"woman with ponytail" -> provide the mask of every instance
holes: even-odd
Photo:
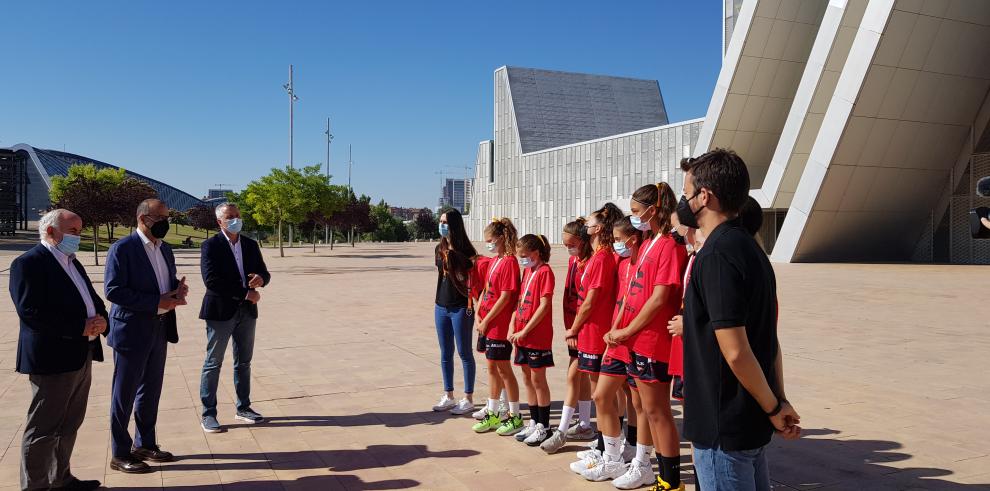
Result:
[[[628,358],[622,361],[623,350],[610,351],[603,363],[626,364],[628,374],[635,379],[643,410],[649,422],[653,440],[660,455],[660,474],[654,480],[650,455],[652,448],[638,444],[635,460],[627,467],[621,460],[621,431],[617,416],[611,414],[616,391],[625,380],[619,377],[606,377],[599,383],[594,395],[605,446],[603,458],[583,474],[586,479],[598,481],[621,478],[624,485],[653,483],[653,490],[683,489],[679,473],[680,442],[670,406],[670,377],[667,366],[672,342],[666,324],[679,310],[684,269],[686,262],[686,250],[671,237],[671,214],[676,210],[676,198],[668,183],[640,187],[632,194],[630,223],[651,237],[641,246],[637,264],[611,330],[605,335],[605,342],[611,347],[626,346]]]
[[[512,345],[508,340],[510,323],[519,293],[519,269],[516,251],[518,239],[516,229],[509,218],[502,217],[491,222],[484,231],[487,251],[497,254],[489,266],[478,313],[480,320],[476,327],[479,337],[484,338],[486,356],[488,363],[490,392],[485,417],[471,428],[476,432],[482,433],[494,430],[502,436],[515,434],[522,429],[523,424],[519,410],[519,388],[511,366]],[[504,387],[508,401],[509,410],[504,420],[499,416],[498,409],[500,387]]]

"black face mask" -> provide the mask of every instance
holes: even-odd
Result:
[[[696,229],[700,228],[698,224],[696,215],[700,210],[698,212],[692,211],[689,204],[689,200],[686,196],[682,196],[676,208],[679,223],[685,226]],[[700,192],[696,192],[690,199],[694,199]]]
[[[167,234],[169,230],[170,225],[167,219],[153,223],[149,228],[153,236],[158,239],[163,239]]]
[[[671,235],[675,242],[680,245],[685,245],[686,241],[685,237],[675,230],[671,232]]]

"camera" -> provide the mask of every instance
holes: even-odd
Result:
[[[978,207],[970,210],[969,215],[970,232],[973,239],[985,239],[990,238],[990,228],[985,225],[982,219],[990,219],[990,208],[986,207]],[[976,194],[981,197],[990,197],[990,176],[985,176],[978,180],[976,188]]]

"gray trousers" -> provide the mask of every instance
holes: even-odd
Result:
[[[71,474],[69,463],[78,431],[85,417],[91,382],[91,355],[89,355],[83,367],[73,372],[45,375],[30,374],[29,378],[33,396],[30,404],[21,447],[22,457],[20,482],[22,490],[48,489],[68,484],[75,479]]]

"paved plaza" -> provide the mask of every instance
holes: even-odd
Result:
[[[431,244],[376,244],[334,249],[293,248],[281,259],[277,250],[265,249],[273,283],[262,291],[252,383],[253,408],[270,418],[266,425],[235,424],[230,352],[221,375],[219,418],[229,431],[207,435],[200,430],[198,389],[205,348],[205,324],[197,318],[203,290],[197,251],[176,251],[178,270],[190,282],[190,305],[179,308],[180,344],[170,345],[158,432],[161,446],[180,457],[146,475],[126,475],[109,470],[109,407],[112,361],[95,364],[89,410],[73,455],[74,474],[83,479],[99,479],[113,489],[227,490],[278,490],[491,489],[501,491],[532,489],[615,489],[608,483],[586,483],[567,468],[579,443],[554,456],[493,434],[476,435],[469,429],[474,420],[430,411],[442,390],[432,306],[436,277]],[[777,264],[780,324],[788,396],[801,415],[806,437],[796,442],[775,441],[770,452],[772,475],[778,489],[882,490],[891,489],[990,489],[990,372],[985,368],[990,351],[990,268],[977,266]],[[18,322],[7,292],[7,268],[18,251],[0,252],[0,491],[18,490],[19,444],[30,393],[27,378],[14,372]],[[565,344],[555,338],[556,369],[549,370],[556,419],[564,388]],[[103,267],[92,266],[92,254],[79,254],[102,295]],[[560,284],[563,278],[566,252],[557,247],[552,262]],[[487,373],[479,357],[478,401],[487,394]],[[559,290],[554,303],[557,333],[561,319]],[[455,387],[461,388],[460,365],[455,356]],[[690,464],[684,473],[690,484]]]

